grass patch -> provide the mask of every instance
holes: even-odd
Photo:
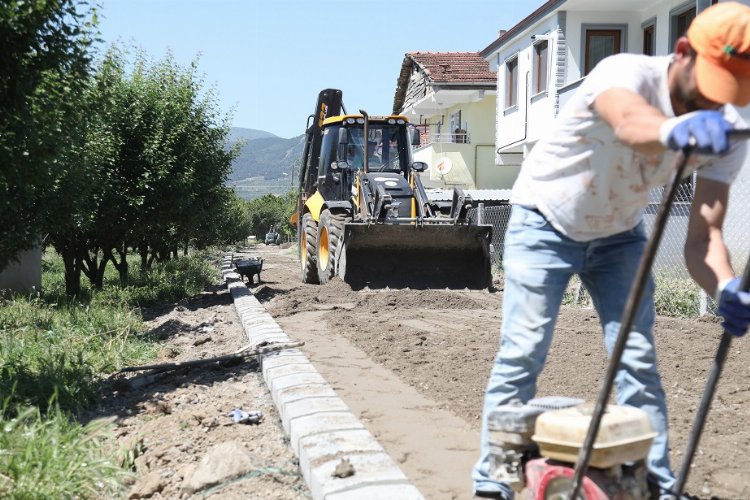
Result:
[[[99,303],[143,307],[165,302],[172,302],[201,293],[208,285],[218,282],[220,277],[218,251],[202,251],[163,263],[157,263],[147,270],[140,270],[140,257],[132,254],[128,256],[129,271],[129,280],[126,286],[121,286],[118,272],[111,264],[107,266],[104,277],[104,286],[102,290],[93,290],[85,276],[81,282],[81,294],[77,300],[82,303]],[[43,263],[43,287],[45,300],[49,302],[61,303],[69,301],[65,293],[64,268],[62,260],[55,252],[48,251],[45,255]]]
[[[120,286],[118,273],[110,266],[106,272],[103,290],[92,290],[84,278],[81,296],[71,300],[65,296],[62,259],[48,251],[43,260],[43,292],[0,301],[0,498],[111,498],[118,492],[126,470],[116,463],[114,448],[105,444],[113,440],[107,427],[102,424],[79,425],[74,416],[98,403],[99,379],[127,365],[140,364],[155,357],[158,346],[144,328],[140,307],[175,301],[201,293],[207,286],[218,282],[219,273],[215,254],[202,253],[176,259],[141,272],[135,257],[131,263],[131,280],[127,286]]]
[[[72,421],[62,412],[55,410],[43,414],[34,407],[15,411],[16,417],[10,419],[0,417],[0,497],[14,499],[81,498],[115,498],[122,489],[122,481],[128,473],[114,459],[108,458],[102,450],[115,448],[109,425],[101,420],[82,426]]]
[[[700,288],[691,278],[676,278],[662,273],[655,275],[656,287],[654,297],[655,308],[658,315],[689,319],[701,316],[700,303]],[[564,294],[562,304],[567,306],[592,307],[590,296],[582,285],[579,276],[573,276]],[[712,314],[713,310],[709,308],[708,313]]]
[[[40,297],[19,297],[0,306],[0,392],[12,408],[16,406],[32,406],[44,409],[53,397],[63,410],[75,413],[96,403],[97,375],[111,372],[129,363],[153,357],[157,350],[144,331],[141,317],[137,311],[122,305],[95,303],[83,305],[70,302],[63,304],[48,303]]]
[[[695,318],[700,316],[700,288],[692,279],[686,278],[674,278],[664,275],[657,274],[655,278],[656,283],[655,304],[657,314],[667,316],[683,318]]]

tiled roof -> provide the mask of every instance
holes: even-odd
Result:
[[[394,100],[393,113],[399,113],[403,105],[414,66],[424,73],[428,83],[437,86],[463,86],[488,85],[492,87],[496,86],[496,75],[490,71],[489,64],[478,52],[411,52],[405,54],[398,79]]]
[[[405,54],[419,65],[432,83],[478,83],[482,82],[495,83],[496,75],[490,72],[489,63],[477,52],[413,52]]]

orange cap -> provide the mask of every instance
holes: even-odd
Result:
[[[692,22],[687,32],[687,38],[697,54],[695,65],[695,73],[698,89],[706,98],[721,104],[730,103],[745,107],[750,101],[750,7],[737,2],[719,2],[701,12]]]

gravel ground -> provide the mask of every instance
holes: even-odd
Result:
[[[277,411],[263,380],[252,361],[244,361],[230,366],[205,365],[165,372],[154,376],[132,375],[111,380],[104,387],[106,398],[94,417],[111,416],[116,418],[116,433],[119,444],[128,451],[135,477],[125,498],[225,498],[294,500],[311,498],[283,431]],[[180,303],[144,311],[147,326],[161,339],[160,356],[153,364],[202,359],[230,354],[247,345],[247,338],[235,310],[231,297],[223,285]],[[262,412],[262,420],[256,424],[235,423],[229,415],[235,408],[250,412]]]

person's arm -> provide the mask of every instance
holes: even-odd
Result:
[[[645,154],[663,152],[665,148],[660,142],[660,128],[667,118],[662,112],[650,104],[640,95],[630,90],[623,88],[611,88],[602,92],[595,100],[593,105],[595,110],[605,122],[611,126],[615,134],[616,139],[636,150]]]
[[[694,280],[713,297],[719,283],[732,279],[735,275],[731,267],[729,254],[723,239],[723,233],[722,228],[727,206],[729,185],[721,182],[705,179],[699,177],[697,183],[692,204],[684,252],[687,266],[690,273]]]
[[[594,101],[594,109],[613,129],[616,139],[637,151],[646,154],[662,153],[665,148],[680,150],[690,146],[702,154],[723,154],[728,151],[730,146],[727,133],[732,127],[726,120],[720,111],[712,109],[705,109],[683,114],[678,117],[667,118],[661,111],[648,103],[642,96],[628,89],[615,87],[603,91]]]

